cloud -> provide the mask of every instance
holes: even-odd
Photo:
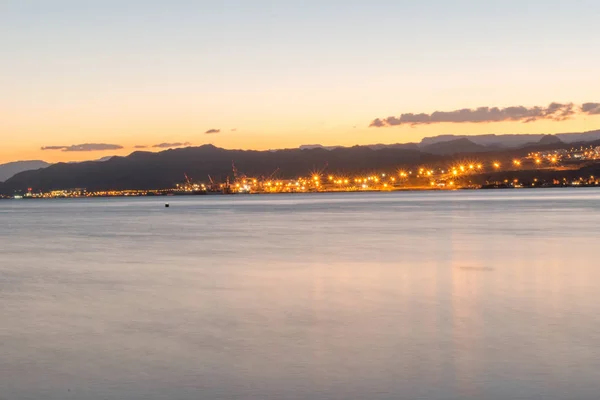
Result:
[[[82,152],[101,151],[116,150],[123,149],[123,146],[114,144],[94,143],[85,143],[87,144],[82,144],[66,146],[46,146],[41,148],[41,150],[60,150],[64,152]]]
[[[589,115],[600,115],[600,103],[586,103],[582,105],[582,112]]]
[[[205,134],[214,134],[219,133],[222,131],[219,129],[210,129],[206,131]]]
[[[481,107],[474,109],[464,109],[446,112],[444,111],[436,111],[430,114],[422,113],[415,114],[411,113],[402,114],[398,117],[392,116],[383,119],[377,118],[370,123],[369,127],[386,127],[404,125],[410,125],[412,126],[445,123],[488,123],[509,121],[527,123],[543,120],[563,121],[569,119],[579,113],[596,114],[600,114],[600,104],[596,103],[587,103],[580,107],[576,106],[572,103],[552,103],[546,107],[533,107],[515,106],[503,108],[493,107]]]
[[[387,126],[386,122],[378,118],[371,122],[369,126],[372,127],[383,127]],[[392,118],[391,116],[390,118]]]
[[[185,143],[179,142],[175,142],[177,143],[162,143],[151,146],[154,148],[169,148],[180,147],[189,146],[192,144],[189,142],[183,142]]]
[[[135,145],[134,148],[137,149],[144,149],[148,147],[147,145]]]
[[[66,146],[43,146],[45,147],[41,147],[42,152],[43,151],[48,150],[63,150],[68,147]]]

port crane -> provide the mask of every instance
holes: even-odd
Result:
[[[232,163],[232,168],[234,180],[235,184],[236,183],[241,179],[246,179],[247,177],[244,173],[240,174],[240,173],[233,160]]]
[[[208,174],[208,177],[210,184],[211,191],[218,191],[219,189],[219,185],[216,184],[210,174]]]
[[[233,172],[234,182],[237,181],[238,177],[238,171],[233,160],[232,161],[232,170]]]
[[[263,175],[263,180],[268,181],[272,180],[275,175],[279,172],[280,168],[278,166],[266,179]]]
[[[187,185],[191,186],[192,185],[192,181],[191,180],[188,176],[187,173],[184,173],[185,180]]]

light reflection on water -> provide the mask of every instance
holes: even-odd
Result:
[[[569,189],[427,193],[249,196],[0,202],[0,399],[372,399],[596,399],[600,388],[600,310],[598,290],[597,243],[600,218],[600,190]]]

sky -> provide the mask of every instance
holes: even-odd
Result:
[[[527,133],[558,133],[600,129],[600,23],[600,2],[583,0],[563,1],[357,0],[248,0],[188,1],[118,0],[0,0],[0,162],[39,158],[50,162],[95,159],[110,155],[126,155],[138,149],[153,151],[176,146],[211,144],[226,148],[267,149],[294,147],[305,144],[342,145],[412,142],[440,134]]]

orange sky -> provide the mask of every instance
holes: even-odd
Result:
[[[294,147],[304,144],[343,145],[410,142],[438,134],[539,133],[573,132],[600,129],[600,118],[580,115],[562,122],[452,124],[367,128],[375,118],[483,107],[546,107],[552,102],[581,104],[600,101],[599,53],[592,51],[598,32],[599,5],[558,2],[508,1],[502,3],[474,2],[468,6],[437,0],[417,2],[383,0],[357,1],[341,9],[335,1],[274,2],[269,0],[214,2],[150,2],[131,0],[125,8],[120,1],[86,2],[63,0],[54,2],[8,2],[0,13],[0,47],[7,62],[0,67],[0,163],[17,160],[75,161],[131,153],[135,145],[153,145],[166,142],[210,143],[227,148],[262,149]],[[87,143],[115,144],[125,147],[119,151],[85,152],[41,151],[43,146],[69,146]],[[205,135],[208,129],[221,129],[219,134]],[[513,13],[509,2],[520,8]]]
[[[39,148],[46,143],[38,141],[35,136],[28,140],[21,140],[13,146],[0,148],[0,163],[21,159],[42,159],[49,162],[90,160],[110,155],[127,155],[136,150],[133,146],[140,145],[150,146],[143,151],[161,151],[151,145],[166,142],[188,142],[195,146],[209,143],[221,147],[233,149],[265,149],[295,147],[305,144],[341,145],[348,146],[359,144],[418,142],[422,137],[440,134],[523,133],[555,133],[578,132],[600,129],[600,116],[588,116],[562,122],[543,121],[527,124],[516,122],[473,124],[444,124],[413,127],[408,126],[380,128],[370,128],[363,126],[336,125],[323,123],[304,129],[290,130],[287,135],[280,135],[277,128],[270,130],[257,130],[239,128],[235,130],[221,128],[221,132],[216,134],[204,134],[206,127],[171,124],[167,127],[156,126],[143,129],[144,134],[132,135],[130,129],[114,130],[108,136],[99,128],[96,135],[88,133],[84,140],[76,135],[66,135],[64,140],[50,142],[54,144],[93,143],[98,142],[120,144],[125,148],[119,150],[85,152],[43,151]],[[172,128],[178,134],[169,134]]]

